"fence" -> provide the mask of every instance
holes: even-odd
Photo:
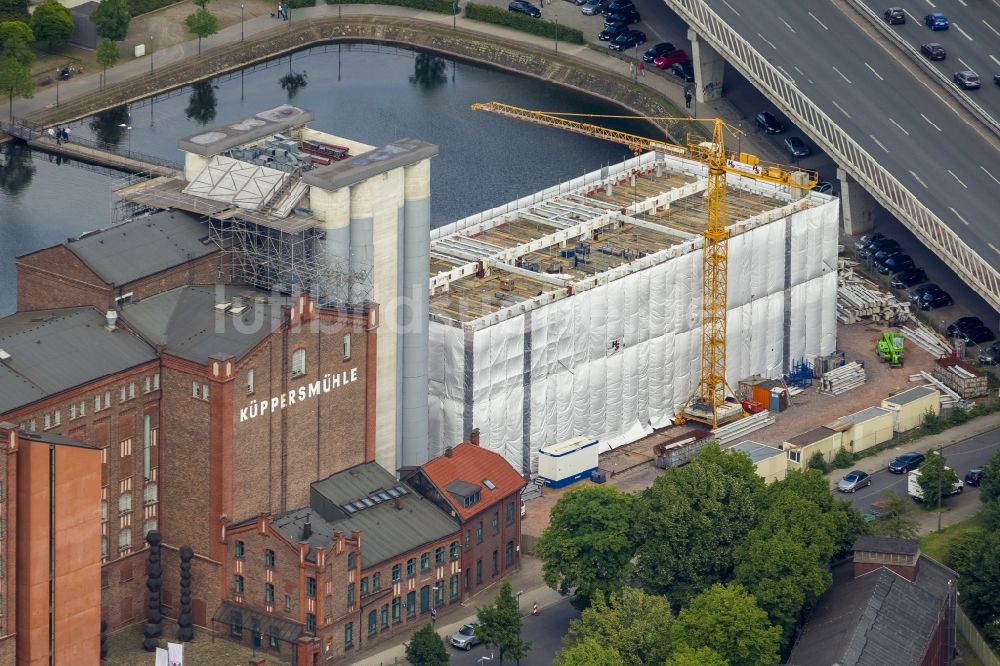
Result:
[[[938,216],[918,201],[916,197],[805,95],[786,74],[780,71],[758,52],[702,0],[668,0],[667,4],[716,50],[768,95],[780,109],[810,131],[811,135],[835,161],[889,210],[926,245],[937,252],[942,259],[995,308],[1000,310],[1000,272],[961,240]]]
[[[973,652],[980,661],[986,666],[1000,666],[1000,660],[972,622],[966,615],[962,609],[958,607],[957,612],[957,628],[968,643]]]

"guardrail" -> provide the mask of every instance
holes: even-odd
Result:
[[[702,0],[666,0],[668,5],[717,51],[765,92],[778,107],[805,129],[838,164],[888,209],[927,246],[932,249],[994,308],[1000,311],[1000,274],[995,267],[965,244],[939,217],[918,201],[915,196],[804,94],[796,86],[793,81],[769,62],[719,16]]]
[[[935,67],[895,31],[877,14],[861,0],[847,0],[848,4],[853,5],[856,11],[863,15],[878,31],[927,73],[938,80],[946,92],[966,110],[973,115],[989,130],[1000,138],[1000,122],[972,100],[966,93],[958,88],[952,81]]]

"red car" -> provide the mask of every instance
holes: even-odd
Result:
[[[653,64],[660,69],[667,69],[676,63],[680,63],[689,61],[689,55],[682,49],[675,49],[664,54],[654,59]]]

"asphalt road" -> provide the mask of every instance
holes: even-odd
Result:
[[[898,180],[987,260],[1000,263],[1000,217],[996,212],[1000,182],[1000,152],[986,143],[965,118],[944,101],[944,94],[934,82],[911,73],[910,68],[890,57],[884,46],[869,37],[829,0],[802,3],[798,0],[772,0],[765,11],[751,11],[727,0],[707,0],[710,6],[784,73],[840,126],[896,176]],[[977,3],[993,25],[1000,24],[1000,8],[990,0]],[[643,11],[645,22],[655,25],[656,19]]]
[[[528,656],[520,661],[520,666],[551,666],[555,654],[562,646],[562,638],[567,634],[570,620],[580,617],[579,612],[564,598],[555,604],[545,607],[539,616],[528,615],[523,619],[522,638],[532,642],[532,648]],[[451,654],[450,663],[454,666],[497,666],[497,654],[480,644],[467,652],[448,647]],[[484,657],[489,657],[493,653],[494,660],[478,661]]]
[[[971,468],[983,465],[990,456],[1000,449],[1000,429],[969,438],[944,449],[947,464],[962,478]],[[867,511],[873,502],[883,497],[885,493],[892,491],[906,496],[907,482],[907,475],[890,474],[886,469],[872,474],[872,485],[848,496],[853,504],[858,510]],[[957,507],[979,502],[979,489],[966,486],[962,494],[945,499],[945,506]]]

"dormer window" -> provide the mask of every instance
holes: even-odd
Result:
[[[463,505],[466,509],[476,504],[480,501],[480,493],[478,490],[470,496],[463,499]]]
[[[457,500],[461,502],[463,508],[469,508],[479,503],[481,496],[481,490],[480,485],[458,480],[448,483],[445,489],[450,494]]]

